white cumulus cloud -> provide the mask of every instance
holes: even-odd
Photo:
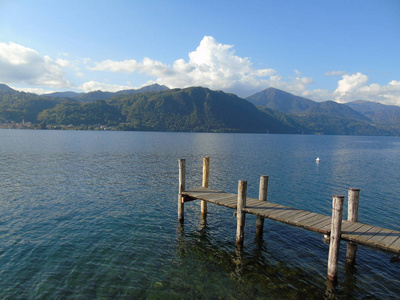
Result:
[[[65,74],[63,67],[68,64],[68,60],[59,60],[55,61],[48,56],[42,56],[36,51],[18,44],[10,42],[11,43],[0,43],[0,82],[15,83],[25,83],[33,85],[44,85],[54,87],[67,87],[72,85],[64,78]]]
[[[320,75],[329,76],[342,76],[335,91],[323,89],[310,89],[310,84],[314,84],[314,78],[303,76],[300,70],[294,69],[295,77],[285,78],[274,69],[270,68],[256,68],[248,57],[241,57],[236,55],[233,45],[220,44],[211,36],[204,36],[197,48],[189,53],[186,60],[182,58],[175,60],[171,65],[146,57],[142,61],[131,59],[122,61],[106,60],[95,62],[87,61],[86,68],[92,71],[131,73],[141,73],[153,78],[146,83],[156,83],[165,85],[171,88],[182,88],[192,86],[203,86],[211,89],[234,93],[242,97],[246,97],[269,87],[274,87],[291,93],[318,101],[327,100],[335,100],[339,102],[345,102],[360,99],[382,102],[383,103],[400,105],[400,83],[395,80],[384,86],[373,83],[368,85],[368,76],[360,72],[348,75],[345,71],[333,70]],[[106,88],[109,90],[119,86],[93,82],[82,85],[85,90],[90,90]]]
[[[272,69],[255,69],[252,64],[249,58],[243,58],[236,55],[232,45],[226,45],[219,43],[211,36],[205,36],[200,43],[196,50],[189,53],[189,60],[179,59],[174,62],[171,66],[149,58],[145,58],[140,62],[133,60],[117,61],[105,60],[94,64],[94,67],[90,67],[90,70],[121,72],[137,72],[156,77],[156,83],[167,85],[172,88],[177,87],[204,86],[214,89],[222,89],[247,96],[246,91],[258,91],[259,89],[268,87],[268,78],[277,72]]]
[[[89,81],[84,83],[78,88],[81,90],[85,92],[97,91],[98,90],[104,91],[115,92],[128,89],[133,89],[133,87],[129,86],[120,85],[114,84],[103,83],[95,81]]]
[[[359,72],[355,74],[349,75],[347,74],[343,75],[341,80],[339,80],[337,88],[333,94],[337,102],[347,102],[361,99],[365,100],[376,101],[384,104],[391,105],[396,105],[400,106],[400,81],[393,80],[386,85],[382,85],[374,83],[368,85],[368,76]]]

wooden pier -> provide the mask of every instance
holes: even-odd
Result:
[[[196,200],[202,200],[202,217],[207,214],[207,202],[228,207],[236,210],[237,224],[236,243],[243,246],[245,218],[246,213],[257,215],[256,234],[262,235],[264,218],[303,228],[330,237],[330,247],[328,263],[328,278],[335,281],[337,277],[338,252],[341,239],[348,242],[346,261],[354,264],[356,256],[357,244],[375,248],[398,255],[400,254],[400,231],[391,230],[358,222],[359,189],[349,189],[348,198],[349,202],[348,209],[348,220],[342,220],[344,196],[333,196],[333,203],[332,216],[328,216],[272,203],[267,201],[268,176],[261,176],[259,199],[246,198],[247,186],[247,181],[239,181],[238,188],[238,194],[208,188],[209,168],[209,158],[203,158],[203,180],[202,187],[185,190],[185,160],[179,160],[180,179],[178,202],[178,220],[183,223],[184,207],[185,202]]]

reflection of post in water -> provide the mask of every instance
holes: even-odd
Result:
[[[243,247],[240,245],[236,245],[233,260],[235,268],[231,275],[233,277],[237,280],[240,281],[242,281],[243,273]]]
[[[338,283],[329,279],[327,279],[326,282],[325,299],[333,299],[337,298],[335,297],[337,293],[336,288],[337,284]]]
[[[184,225],[180,222],[178,222],[177,231],[177,252],[179,256],[180,256],[184,255],[185,251],[184,247],[185,243],[185,236]]]
[[[353,295],[356,288],[356,279],[357,269],[354,263],[346,263],[345,270],[345,276],[343,285],[344,287],[344,292],[345,294],[350,296]]]

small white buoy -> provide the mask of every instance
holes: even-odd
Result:
[[[320,158],[318,156],[316,159],[316,162],[320,162]]]

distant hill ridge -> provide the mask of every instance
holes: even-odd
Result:
[[[400,126],[400,107],[392,105],[385,105],[380,103],[362,100],[359,100],[351,102],[345,104],[369,118],[374,122],[383,124],[391,126]]]
[[[303,112],[311,107],[315,105],[315,102],[309,99],[297,96],[275,88],[270,87],[253,95],[246,98],[250,102],[257,106],[265,106],[271,109],[286,113],[295,113],[295,114]]]
[[[46,94],[44,95],[46,96],[60,98],[74,98],[84,102],[88,102],[98,100],[107,100],[111,99],[114,95],[129,94],[133,94],[149,92],[167,90],[169,89],[166,85],[153,84],[139,89],[133,89],[123,90],[116,92],[107,92],[98,90],[86,93],[78,93],[70,91],[66,92],[57,92]]]
[[[16,91],[4,84],[0,84],[0,124],[31,122],[38,128],[45,128],[50,124],[52,128],[62,125],[66,128],[93,129],[98,127],[116,130],[198,131],[207,132],[257,132],[323,134],[369,135],[400,135],[400,107],[364,101],[342,104],[331,101],[317,102],[276,89],[269,88],[245,99],[240,98],[235,95],[200,87],[170,90],[166,87],[155,84],[141,89],[120,91],[115,93],[98,91],[87,93],[63,92],[41,95]]]
[[[0,84],[0,94],[14,94],[19,93],[19,92],[11,88],[5,84]]]
[[[354,110],[349,106],[332,101],[316,102],[309,99],[297,96],[294,95],[275,88],[269,88],[246,98],[246,99],[258,106],[262,106],[285,113],[297,115],[324,114],[331,116],[354,119],[358,120],[371,121],[368,117]]]

